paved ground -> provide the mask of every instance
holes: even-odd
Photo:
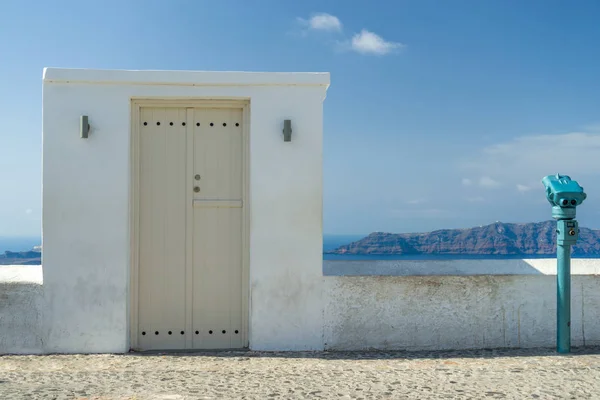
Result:
[[[295,399],[299,398],[358,399],[427,399],[431,398],[488,399],[496,398],[525,399],[577,399],[600,398],[600,348],[575,349],[571,355],[559,356],[553,350],[505,351],[420,352],[302,353],[269,353],[235,352],[204,354],[102,355],[0,356],[0,399],[123,399]]]

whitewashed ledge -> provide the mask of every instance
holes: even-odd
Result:
[[[24,283],[43,284],[43,280],[42,265],[2,265],[0,268],[0,283]]]
[[[452,260],[323,260],[323,276],[460,276],[483,275],[556,275],[557,262],[555,258],[545,259],[508,259],[492,260],[488,259]],[[571,275],[600,275],[600,257],[591,259],[572,259],[571,266]]]
[[[38,354],[43,352],[42,328],[43,310],[44,299],[43,294],[43,280],[42,267],[38,265],[34,266],[25,265],[23,266],[0,266],[0,354]]]

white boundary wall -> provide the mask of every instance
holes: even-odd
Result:
[[[510,260],[329,261],[324,262],[325,323],[324,332],[324,348],[334,350],[380,349],[385,350],[430,350],[515,347],[554,347],[556,342],[556,259],[516,259]],[[600,344],[600,259],[573,259],[572,264],[571,332],[573,346]]]
[[[409,261],[382,261],[370,264],[380,266],[358,275],[354,270],[354,276],[334,276],[331,271],[355,269],[358,262],[325,261],[326,275],[320,278],[317,290],[323,293],[319,307],[323,314],[314,316],[320,324],[314,350],[361,350],[370,349],[393,350],[429,350],[516,347],[555,347],[556,295],[555,259],[538,260],[466,260],[413,262]],[[40,318],[45,308],[41,293],[42,272],[40,267],[23,266],[17,267],[0,267],[0,321],[10,320],[11,324],[0,324],[0,353],[34,353],[54,351],[52,343],[48,343],[47,330]],[[577,259],[572,261],[572,345],[600,345],[600,259],[587,260]],[[397,272],[395,276],[376,275],[393,265],[402,270],[409,271],[418,264],[421,276],[404,276]],[[298,350],[298,344],[291,341],[279,341],[268,350]],[[314,335],[314,326],[294,323],[298,335],[307,334]],[[470,274],[475,265],[490,273],[476,275]],[[264,349],[251,343],[251,350]],[[446,276],[442,275],[441,265],[446,266]]]
[[[43,313],[44,308],[42,266],[0,266],[0,354],[35,354],[42,353],[44,344]]]
[[[329,277],[325,279],[324,291],[326,295],[324,343],[326,349],[345,350],[372,349],[432,350],[480,348],[525,347],[553,347],[556,342],[556,277],[543,275],[511,276],[490,275],[486,276],[374,277]],[[572,281],[571,325],[573,346],[600,345],[600,278],[596,276],[573,276]]]

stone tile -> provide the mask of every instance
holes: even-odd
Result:
[[[21,356],[0,356],[0,399],[118,399],[155,399],[168,400],[191,399],[298,399],[302,398],[369,399],[488,398],[522,399],[527,398],[595,398],[600,391],[600,347],[574,348],[570,355],[557,355],[553,349],[448,351],[444,352],[323,352],[279,353],[233,352],[180,354],[73,355]]]

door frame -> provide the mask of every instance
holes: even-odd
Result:
[[[249,319],[250,315],[249,298],[249,234],[250,220],[249,203],[250,127],[250,100],[246,98],[237,99],[229,98],[177,98],[173,99],[157,98],[134,98],[130,102],[131,111],[130,144],[129,227],[130,251],[128,274],[129,283],[127,317],[129,333],[127,347],[129,351],[139,350],[138,338],[139,306],[139,226],[140,142],[139,138],[140,110],[144,107],[177,108],[234,108],[242,110],[242,200],[243,204],[242,215],[242,325],[241,331],[243,347],[249,348]]]

